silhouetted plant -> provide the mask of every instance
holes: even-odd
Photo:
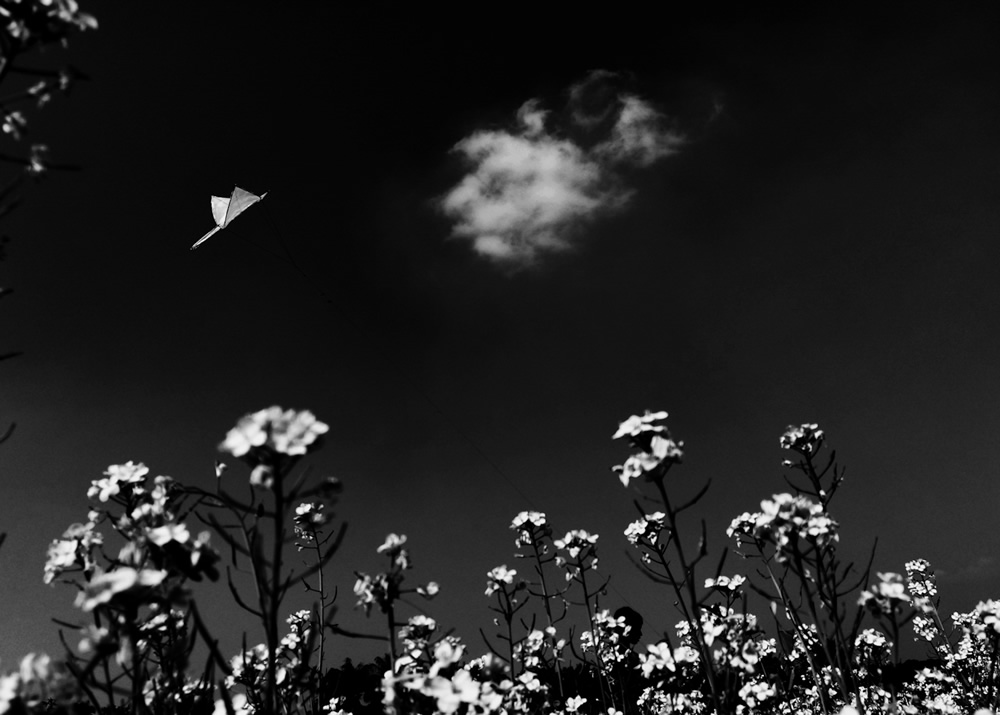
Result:
[[[500,632],[485,638],[489,653],[473,658],[462,641],[423,611],[401,620],[401,606],[416,606],[406,596],[434,597],[438,584],[406,585],[412,564],[405,535],[390,533],[376,550],[389,566],[379,574],[355,573],[357,606],[384,619],[383,635],[348,632],[333,621],[336,599],[324,570],[341,542],[345,527],[333,528],[331,510],[341,489],[334,478],[312,483],[299,461],[319,447],[328,427],[309,413],[272,407],[243,417],[219,447],[248,465],[247,497],[235,497],[225,465],[217,462],[215,491],[185,487],[134,462],[111,466],[87,491],[93,505],[86,522],[72,525],[49,548],[44,579],[74,584],[77,606],[93,620],[88,625],[61,622],[68,656],[61,662],[30,653],[15,671],[0,677],[0,713],[308,714],[479,715],[532,713],[638,715],[673,713],[949,713],[994,712],[1000,699],[1000,606],[991,600],[953,618],[950,632],[941,617],[933,569],[922,559],[906,563],[906,577],[885,571],[865,590],[869,569],[853,580],[835,552],[841,530],[827,509],[844,476],[832,453],[817,467],[825,437],[815,424],[788,428],[779,444],[800,457],[784,464],[805,476],[805,482],[762,502],[760,512],[739,515],[729,527],[743,558],[757,567],[751,574],[722,574],[723,558],[704,580],[695,577],[708,552],[704,524],[693,552],[680,533],[680,516],[702,500],[707,486],[678,504],[665,482],[667,472],[683,455],[656,412],[626,419],[615,436],[628,436],[634,452],[617,471],[624,484],[651,483],[658,506],[624,529],[647,576],[670,589],[667,605],[681,616],[673,631],[638,649],[644,618],[626,606],[612,613],[601,603],[608,580],[594,580],[599,535],[575,528],[556,540],[544,513],[522,511],[511,523],[523,573],[503,565],[487,571],[486,587]],[[229,659],[224,656],[190,593],[189,581],[219,577],[220,561],[206,532],[193,536],[187,525],[193,517],[203,520],[231,551],[227,580],[233,600],[260,620],[266,640]],[[327,637],[376,637],[388,652],[371,663],[325,668]],[[932,657],[922,662],[900,663],[899,640],[909,625]],[[314,606],[284,617],[280,606],[294,584],[317,596]],[[770,636],[749,608],[754,593],[763,598],[774,620]],[[254,594],[245,596],[232,576],[237,569],[250,574]],[[301,574],[286,568],[292,545],[306,558]],[[572,610],[586,623],[585,630],[560,632]],[[190,661],[198,640],[210,649],[203,666]],[[118,534],[123,545],[115,551],[101,527]],[[65,629],[79,631],[81,639],[74,649]]]

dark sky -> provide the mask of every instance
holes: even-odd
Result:
[[[729,546],[723,530],[733,517],[784,489],[777,438],[789,423],[819,422],[849,471],[833,507],[846,557],[862,558],[878,535],[877,571],[902,571],[905,560],[924,556],[940,571],[945,610],[966,610],[1000,591],[995,522],[1000,458],[998,287],[1000,208],[1000,51],[988,16],[759,16],[753,20],[677,17],[666,24],[624,7],[618,19],[427,13],[377,6],[360,13],[303,1],[294,8],[223,2],[188,13],[104,1],[83,4],[102,24],[37,61],[74,64],[93,78],[31,116],[30,140],[50,143],[54,159],[83,165],[82,172],[51,173],[3,223],[12,240],[0,281],[17,292],[2,303],[3,350],[25,354],[2,364],[0,419],[19,425],[0,453],[0,527],[9,537],[0,554],[0,658],[6,665],[30,650],[61,651],[50,617],[76,618],[71,590],[42,584],[46,545],[87,513],[86,489],[109,464],[135,460],[188,483],[211,486],[217,445],[241,415],[273,404],[311,410],[331,428],[313,464],[346,483],[337,515],[349,523],[348,537],[329,574],[340,587],[341,624],[376,629],[352,608],[353,571],[381,569],[374,551],[389,531],[408,534],[419,581],[438,580],[443,590],[428,612],[480,650],[476,628],[489,625],[484,574],[499,563],[513,564],[510,519],[523,508],[546,511],[558,534],[577,527],[600,534],[601,571],[614,576],[607,606],[631,604],[647,617],[650,638],[678,618],[628,563],[623,529],[635,518],[632,496],[608,469],[628,456],[610,437],[620,421],[647,408],[669,410],[673,434],[687,443],[686,464],[671,473],[671,489],[683,497],[713,479],[702,508],[713,554]],[[633,193],[626,209],[593,219],[574,234],[572,248],[513,271],[473,252],[435,205],[466,171],[452,147],[475,130],[512,128],[518,108],[532,97],[557,114],[571,85],[598,69],[616,72],[686,138],[679,151],[653,166],[621,175]],[[235,185],[269,196],[194,253],[187,247],[212,226],[208,198]],[[333,657],[371,653],[345,641]],[[203,596],[227,603],[222,583]],[[302,270],[279,259],[285,246]],[[235,463],[225,478],[246,478]]]

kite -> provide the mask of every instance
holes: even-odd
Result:
[[[191,246],[192,251],[221,229],[226,228],[232,220],[252,205],[265,197],[267,192],[259,196],[235,186],[230,198],[214,196],[211,197],[211,206],[214,219],[217,225]]]

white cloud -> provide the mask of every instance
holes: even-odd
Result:
[[[671,131],[665,124],[665,118],[642,99],[629,95],[625,95],[620,98],[621,106],[617,120],[608,139],[595,147],[594,151],[613,162],[630,163],[640,167],[646,167],[676,152],[682,142],[680,135]]]
[[[616,204],[615,190],[602,190],[602,168],[574,143],[556,138],[545,132],[542,114],[525,111],[526,105],[520,112],[522,126],[519,132],[487,131],[475,133],[458,144],[456,150],[466,157],[472,166],[470,172],[442,200],[442,209],[455,220],[453,235],[471,240],[475,251],[496,260],[515,263],[530,263],[540,251],[557,251],[569,248],[573,232],[602,209]]]
[[[676,151],[682,138],[667,127],[667,119],[642,99],[630,94],[609,93],[606,86],[615,75],[599,70],[570,89],[569,122],[586,133],[575,140],[548,129],[548,114],[536,99],[524,103],[517,112],[518,125],[512,130],[478,131],[462,140],[454,148],[466,161],[470,169],[463,179],[440,200],[441,210],[454,221],[452,236],[469,241],[474,251],[497,262],[513,267],[532,264],[540,254],[573,249],[583,226],[600,214],[618,211],[626,205],[632,193],[625,187],[623,171],[631,167],[647,167]]]
[[[517,113],[518,120],[522,126],[524,134],[529,137],[539,136],[544,133],[545,119],[548,112],[538,108],[539,103],[538,100],[530,100],[521,106]]]

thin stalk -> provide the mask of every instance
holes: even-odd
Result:
[[[689,601],[693,610],[693,618],[688,614],[688,620],[695,628],[704,665],[704,671],[710,687],[714,707],[718,713],[723,712],[711,650],[705,642],[700,615],[700,608],[694,583],[693,566],[687,561],[681,541],[678,534],[676,515],[663,482],[663,475],[653,480],[659,492],[665,508],[675,549],[684,575],[683,582],[687,589]],[[675,586],[679,600],[684,603],[679,591],[680,586]]]
[[[583,598],[591,628],[592,636],[595,636],[594,641],[595,656],[598,666],[598,679],[603,710],[607,711],[608,707],[605,695],[605,686],[604,667],[600,652],[600,643],[596,637],[598,630],[594,621],[593,614],[590,604],[590,594],[587,589],[585,575],[585,567],[582,556],[584,552],[581,552],[581,556],[577,560],[577,566],[579,573],[579,582],[583,590]]]
[[[807,604],[816,629],[818,642],[828,663],[832,664],[836,662],[830,652],[828,643],[824,633],[820,629],[820,620],[814,599],[814,595],[809,586],[809,581],[805,577],[802,562],[801,554],[796,547],[794,554],[797,572],[802,588],[805,592]],[[838,682],[843,696],[847,701],[849,697],[843,678],[838,671]]]
[[[277,465],[273,490],[275,502],[274,523],[274,537],[271,567],[271,578],[270,589],[267,597],[268,607],[264,612],[266,621],[265,625],[267,634],[269,655],[267,667],[267,679],[265,700],[268,712],[276,713],[278,701],[277,692],[277,659],[279,639],[278,632],[279,607],[282,594],[281,565],[284,542],[284,522],[285,502],[283,490],[285,471]]]
[[[138,629],[134,627],[129,628],[128,637],[131,642],[132,647],[131,660],[132,669],[131,698],[131,710],[134,715],[138,715],[139,711],[139,705],[142,698],[142,684],[140,678],[141,654],[140,656],[137,635]],[[128,615],[128,623],[133,624],[137,623],[137,615],[134,611]]]
[[[500,601],[499,597],[502,593],[502,598],[505,603],[500,605],[504,616],[507,627],[507,632],[508,652],[512,676],[518,675],[515,668],[513,629],[512,624],[514,611],[510,596],[507,592],[506,588],[500,587],[498,595],[498,601]],[[522,663],[522,673],[523,671],[523,661]]]
[[[318,586],[320,594],[320,607],[317,619],[320,630],[320,641],[319,660],[318,665],[320,678],[322,678],[325,659],[325,629],[324,625],[326,610],[326,596],[324,584],[324,571],[319,536],[317,532],[315,524],[310,524],[312,538],[316,555],[318,567]]]
[[[829,714],[823,682],[812,654],[808,638],[808,632],[801,620],[796,609],[792,607],[791,601],[783,582],[775,576],[768,562],[764,561],[768,576],[771,580],[784,606],[787,614],[803,645],[803,650],[810,668],[820,699],[820,704],[825,715]],[[762,553],[759,542],[755,540],[758,551]]]
[[[386,611],[387,615],[387,623],[389,634],[389,641],[391,665],[391,671],[395,675],[395,666],[397,658],[395,627],[394,608],[392,600],[389,600]]]
[[[536,572],[538,573],[542,589],[543,603],[547,618],[548,627],[554,630],[554,621],[551,609],[550,598],[544,573],[542,558],[539,548],[538,541],[533,531],[531,541],[536,563]],[[565,700],[560,658],[555,652],[556,638],[554,634],[550,634],[550,639],[552,644],[560,695],[560,702]]]

